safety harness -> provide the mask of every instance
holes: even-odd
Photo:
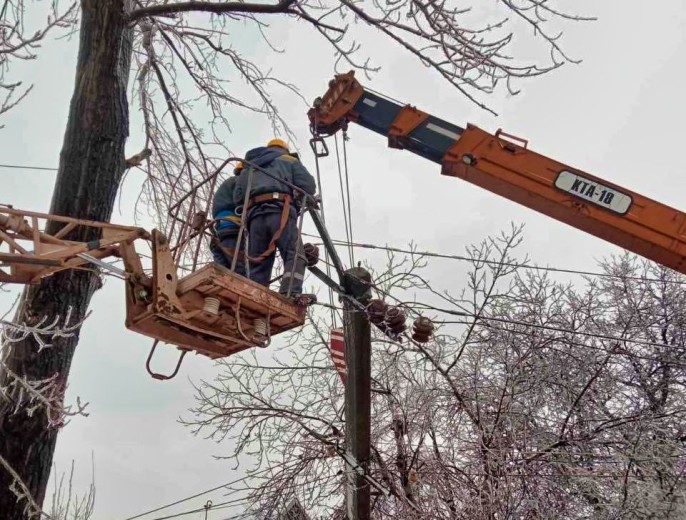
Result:
[[[229,231],[235,231],[237,233],[241,223],[241,217],[231,210],[224,210],[219,212],[213,217],[216,222],[215,227],[215,231],[217,235],[223,234]]]
[[[285,228],[289,218],[290,209],[292,202],[292,196],[289,194],[275,192],[258,195],[249,199],[247,207],[251,208],[259,204],[269,202],[282,202],[283,204],[279,226],[272,238],[266,250],[256,257],[252,257],[243,251],[238,252],[239,258],[243,260],[247,259],[251,262],[256,263],[262,262],[276,250],[276,246]],[[234,256],[235,250],[229,251],[218,242],[220,249],[230,257]]]
[[[290,207],[292,202],[292,197],[288,194],[275,192],[256,196],[249,199],[249,208],[262,203],[268,202],[279,201],[283,203],[279,227],[272,238],[267,249],[257,257],[251,257],[246,254],[245,257],[250,261],[254,263],[262,262],[276,250],[276,245],[282,234],[285,228],[289,218]]]

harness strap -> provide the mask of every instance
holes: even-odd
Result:
[[[290,207],[293,198],[287,194],[275,193],[258,196],[253,198],[254,202],[250,205],[273,200],[283,200],[283,205],[279,227],[272,238],[267,249],[257,257],[251,257],[245,254],[245,258],[252,262],[257,263],[261,262],[273,253],[276,249],[276,245],[282,234],[289,219]],[[260,199],[264,197],[261,201]]]
[[[260,195],[250,199],[249,206],[251,207],[256,204],[271,201],[282,201],[283,205],[279,227],[272,238],[266,250],[256,257],[252,257],[242,250],[239,249],[237,257],[241,260],[245,261],[246,259],[254,263],[260,263],[273,253],[276,249],[276,245],[282,234],[285,228],[289,218],[290,208],[292,202],[292,198],[289,194],[275,193]],[[236,254],[235,248],[225,248],[218,239],[216,244],[227,256],[232,257]]]
[[[269,193],[258,195],[249,199],[248,204],[249,206],[253,206],[260,203],[274,201],[279,201],[286,202],[287,199],[291,199],[290,195],[285,193],[275,192],[273,193]]]
[[[245,253],[239,248],[237,254],[236,252],[237,246],[233,248],[229,248],[222,245],[220,240],[216,237],[211,237],[215,244],[224,254],[228,258],[232,258],[236,256],[241,260],[245,260]]]

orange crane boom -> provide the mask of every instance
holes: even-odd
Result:
[[[458,177],[506,198],[682,273],[686,275],[686,214],[678,210],[610,182],[529,150],[527,141],[500,131],[491,134],[470,124],[463,128],[438,118],[409,105],[403,105],[362,87],[351,72],[335,76],[324,96],[317,99],[308,113],[315,138],[311,141],[316,154],[318,140],[347,127],[348,122],[353,122],[388,137],[389,147],[408,150],[442,165],[442,175]]]

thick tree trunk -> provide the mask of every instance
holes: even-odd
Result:
[[[126,91],[131,58],[131,31],[126,28],[123,17],[126,0],[82,0],[79,55],[74,90],[51,207],[52,213],[101,221],[109,221],[125,165],[124,148],[128,130],[128,111]],[[45,411],[40,410],[29,416],[21,407],[20,395],[13,391],[0,404],[0,453],[21,477],[38,504],[42,505],[52,462],[58,428],[49,425]],[[16,318],[30,323],[41,317],[65,316],[70,308],[73,321],[80,320],[85,314],[91,298],[100,283],[97,275],[83,271],[67,271],[47,279],[40,284],[26,290]],[[35,341],[30,339],[4,346],[4,364],[14,373],[32,380],[45,379],[57,374],[61,383],[66,383],[78,338],[77,334],[70,338],[60,338],[52,342],[54,346],[39,353]],[[12,480],[7,472],[0,470],[0,518],[22,519],[25,505],[10,490]],[[98,237],[81,234],[68,237],[80,240],[90,240]],[[9,375],[6,371],[0,374],[0,384],[7,384]]]

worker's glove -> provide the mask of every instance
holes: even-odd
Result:
[[[304,253],[306,261],[306,265],[309,267],[313,267],[318,263],[319,259],[319,248],[311,243],[304,243]]]

